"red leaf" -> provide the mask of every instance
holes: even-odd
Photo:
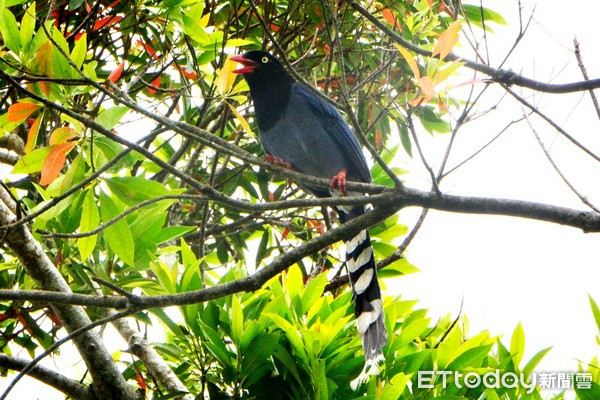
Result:
[[[105,27],[109,27],[113,25],[114,25],[122,20],[122,16],[108,16],[99,19],[95,22],[93,26],[92,31],[96,31]]]
[[[155,87],[160,87],[161,81],[161,76],[158,76],[158,77],[151,81],[150,84],[151,85]],[[148,92],[151,94],[156,94],[157,92],[157,90],[151,87],[148,87]]]
[[[143,47],[146,52],[155,60],[157,61],[160,59],[159,58],[156,54],[156,50],[151,46],[148,44],[147,44],[140,40],[138,40],[137,43],[137,45]]]
[[[269,201],[273,202],[274,200],[275,202],[275,197],[273,193],[271,192],[270,191],[268,195],[269,197]]]
[[[146,385],[142,375],[138,372],[136,372],[136,381],[137,381],[140,388],[144,390],[148,389],[147,388],[147,385]]]
[[[117,67],[117,68],[110,73],[107,79],[108,80],[114,83],[120,78],[124,69],[125,61],[123,60]]]
[[[48,155],[42,167],[40,180],[39,184],[42,186],[46,186],[55,180],[58,176],[64,165],[66,160],[66,156],[71,149],[75,146],[76,142],[66,142],[54,146]]]
[[[9,122],[15,122],[19,123],[25,120],[35,111],[41,107],[37,104],[33,103],[22,102],[24,103],[19,103],[11,105],[8,109],[8,115],[7,117]]]
[[[46,314],[53,323],[58,326],[63,326],[62,322],[59,318],[58,315],[51,310],[47,310]]]
[[[290,231],[289,232],[289,228],[286,227],[283,232],[282,234],[282,238],[285,239],[286,239]]]
[[[197,80],[198,76],[191,68],[187,67],[188,66],[184,67],[181,66],[175,62],[174,64],[175,66],[181,73],[185,78],[192,80]]]

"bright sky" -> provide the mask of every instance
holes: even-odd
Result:
[[[539,367],[539,371],[576,371],[577,360],[588,361],[600,352],[594,336],[598,334],[588,303],[588,292],[600,303],[600,269],[598,263],[599,234],[584,234],[573,228],[514,218],[431,212],[419,234],[409,248],[409,260],[423,271],[388,284],[387,295],[401,293],[405,299],[420,299],[419,307],[429,308],[432,320],[447,313],[457,314],[464,298],[463,312],[469,317],[471,335],[488,328],[492,335],[502,335],[507,346],[517,322],[522,322],[527,339],[525,361],[544,347],[555,346]],[[502,136],[495,144],[443,182],[442,189],[450,194],[522,199],[586,209],[553,171],[526,123],[521,123]],[[567,8],[561,0],[538,1],[530,29],[506,67],[542,81],[568,82],[582,79],[572,51],[572,39],[577,36],[590,77],[600,77],[600,55],[597,51],[597,17],[600,13],[600,3],[593,1],[578,2]],[[534,100],[548,115],[598,154],[600,150],[600,122],[590,105],[588,94],[550,95],[536,95]],[[563,170],[582,193],[600,206],[599,165],[577,151],[548,126],[534,119],[535,126]],[[507,97],[496,112],[466,126],[459,135],[449,166],[454,165],[499,132],[505,123],[522,115],[520,107]],[[518,16],[515,1],[484,0],[483,5],[501,13],[510,26],[495,26],[496,35],[488,36],[491,60],[499,60],[511,46],[518,29]],[[11,399],[35,398],[62,399],[60,395],[44,385],[23,380],[14,391]],[[423,135],[425,151],[431,164],[438,166],[446,139],[437,135],[431,139]],[[421,167],[420,172],[407,175],[407,185],[429,189],[428,174]],[[418,214],[418,210],[404,210],[402,219],[410,226]],[[66,373],[77,358],[75,354],[64,365],[46,364]],[[499,91],[491,91],[482,104],[491,105]],[[536,2],[523,0],[526,17]],[[116,345],[111,351],[126,348],[121,341],[110,341]],[[410,162],[411,169],[420,168],[416,159]],[[468,54],[466,48],[458,53]]]
[[[587,362],[600,354],[600,348],[594,340],[598,332],[589,307],[588,293],[600,303],[600,269],[598,263],[599,234],[583,234],[574,228],[515,218],[431,212],[410,248],[408,258],[423,271],[403,278],[387,290],[401,293],[404,298],[421,299],[419,306],[430,309],[433,320],[449,312],[456,316],[464,298],[463,312],[468,316],[472,334],[489,328],[492,335],[502,335],[507,347],[516,324],[522,322],[527,340],[524,361],[545,347],[554,346],[537,371],[577,371],[577,360]],[[522,199],[581,209],[587,209],[554,172],[525,121],[504,134],[478,157],[446,178],[441,189],[451,194]],[[544,82],[563,83],[582,80],[573,51],[573,39],[577,37],[590,78],[600,77],[600,56],[597,51],[597,19],[600,3],[591,1],[573,3],[569,8],[559,0],[531,1],[524,0],[525,19],[535,4],[535,18],[523,40],[505,67]],[[540,109],[596,153],[600,153],[600,122],[586,94],[564,95],[537,94],[528,100],[539,105]],[[563,172],[582,194],[600,206],[600,189],[597,184],[600,173],[600,165],[576,149],[546,124],[533,117],[535,128]],[[521,106],[507,96],[494,112],[467,126],[460,133],[449,166],[455,165],[494,136],[510,121],[522,116]],[[489,49],[492,65],[503,58],[518,33],[518,10],[514,1],[484,0],[483,4],[504,16],[510,26],[494,26],[496,36],[489,36]],[[438,137],[425,141],[425,151],[430,162],[437,167],[446,143]],[[430,187],[427,173],[421,168],[421,174],[409,174],[407,184],[425,189]],[[405,210],[404,215],[413,222],[418,214],[417,210]],[[490,93],[482,104],[492,105],[497,96]],[[470,54],[465,47],[458,54]],[[418,165],[416,158],[409,165]]]

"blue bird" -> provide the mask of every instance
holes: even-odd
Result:
[[[329,190],[304,184],[298,185],[304,190],[318,197],[327,197],[346,194],[346,180],[369,183],[371,176],[361,147],[347,124],[333,106],[314,94],[304,85],[295,81],[276,58],[264,51],[250,51],[230,58],[243,66],[233,72],[243,75],[249,86],[260,134],[260,141],[265,151],[267,160],[315,177],[332,178]],[[346,241],[346,261],[349,272],[355,307],[356,325],[361,338],[365,355],[365,368],[353,385],[354,389],[370,375],[379,373],[378,364],[383,358],[382,348],[387,344],[387,333],[385,328],[381,294],[371,242],[367,230],[363,230],[354,237]],[[342,223],[365,213],[364,206],[338,206],[337,211]]]

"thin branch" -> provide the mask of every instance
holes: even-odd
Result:
[[[49,368],[37,365],[31,369],[28,375],[56,389],[71,398],[78,400],[87,400],[93,397],[89,388]],[[10,356],[6,354],[0,354],[0,367],[17,371],[21,371],[27,367],[31,360],[24,359]]]
[[[508,86],[514,85],[531,89],[541,92],[554,93],[566,93],[589,90],[597,88],[600,88],[600,78],[586,81],[582,81],[563,84],[553,84],[542,82],[527,78],[509,70],[499,69],[483,64],[463,58],[451,52],[443,61],[459,61],[464,63],[466,67],[480,72],[488,76],[494,81]],[[360,14],[366,18],[389,37],[393,41],[418,54],[427,57],[432,57],[432,52],[421,48],[408,41],[385,25],[369,12],[355,1],[349,1],[350,5]]]
[[[538,115],[543,119],[566,138],[583,151],[591,157],[597,161],[600,161],[600,157],[585,147],[585,146],[572,136],[556,123],[543,113],[536,107],[531,104],[526,100],[503,84],[504,91],[505,90],[512,96],[522,104],[528,108],[534,113]]]
[[[583,195],[574,187],[567,178],[562,172],[556,163],[553,159],[533,125],[530,120],[526,115],[525,117],[527,122],[538,143],[543,151],[546,157],[554,169],[563,181],[576,196],[580,199],[582,203],[586,205],[598,213],[600,213],[600,210],[596,207]]]
[[[56,341],[43,352],[28,363],[10,383],[0,397],[0,400],[6,400],[9,393],[16,385],[22,377],[30,373],[42,359],[51,354],[63,344],[85,333],[98,326],[100,326],[117,319],[122,318],[136,312],[136,310],[128,310],[114,314],[110,316],[90,323],[78,329],[73,331],[64,337]],[[132,396],[131,398],[136,398]]]
[[[587,71],[583,62],[579,45],[577,39],[574,39],[575,56],[578,62],[579,67],[585,80],[589,82],[589,77]],[[600,106],[597,98],[593,90],[588,90],[593,103],[596,112],[599,119],[600,119]]]

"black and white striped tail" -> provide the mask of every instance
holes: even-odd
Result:
[[[377,277],[377,272],[370,237],[366,229],[345,242],[346,248],[346,257],[355,306],[356,325],[361,338],[365,355],[365,366],[359,377],[352,381],[351,386],[355,390],[372,375],[379,374],[379,364],[383,359],[383,353],[382,349],[387,343],[387,334],[384,322],[384,317],[381,293]],[[340,210],[340,220],[344,222],[362,214],[365,211],[357,207],[348,212]]]

